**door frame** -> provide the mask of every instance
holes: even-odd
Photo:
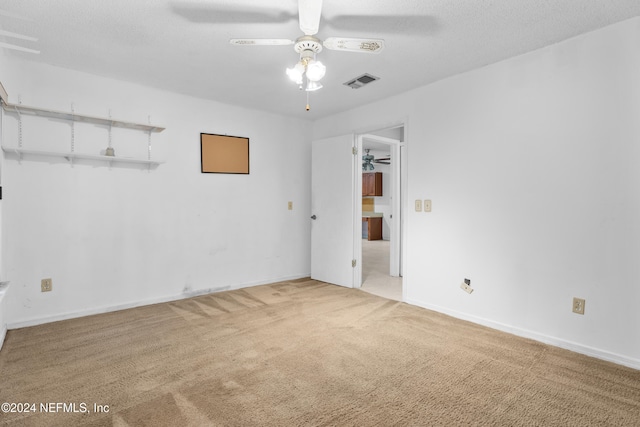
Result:
[[[406,247],[406,233],[405,220],[407,208],[406,204],[407,184],[407,123],[403,122],[394,126],[388,126],[384,128],[356,134],[356,143],[359,161],[363,151],[363,142],[365,138],[390,145],[392,156],[399,160],[400,167],[393,171],[392,185],[394,186],[395,197],[392,206],[392,215],[400,221],[394,221],[391,233],[394,256],[397,265],[392,264],[390,270],[397,271],[399,276],[404,276]],[[354,191],[354,230],[361,230],[362,212],[362,175],[361,168],[356,167],[356,176],[354,180],[356,187]],[[354,287],[358,288],[362,287],[362,236],[359,232],[354,238],[354,258],[356,262],[356,267],[354,273]],[[376,135],[373,133],[397,127],[404,127],[404,141]],[[406,297],[406,287],[403,278],[403,301]]]

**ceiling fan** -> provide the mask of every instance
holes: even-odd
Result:
[[[390,156],[381,157],[376,159],[373,155],[370,154],[370,149],[365,149],[366,154],[362,156],[363,163],[362,164],[362,168],[364,171],[371,170],[375,170],[373,163],[383,164],[390,165]]]
[[[231,45],[253,46],[294,45],[294,49],[299,55],[299,61],[291,68],[287,68],[287,74],[302,90],[303,86],[307,92],[315,91],[321,88],[320,80],[325,76],[326,68],[315,56],[322,51],[323,47],[332,50],[367,53],[379,53],[384,47],[384,39],[369,39],[334,37],[321,40],[315,36],[318,32],[322,10],[322,0],[298,0],[298,10],[299,26],[304,35],[295,40],[285,39],[230,39]],[[306,110],[310,109],[307,101]]]
[[[362,167],[364,171],[370,170],[374,170],[374,167],[372,163],[374,160],[374,156],[370,154],[369,155],[370,149],[365,149],[366,154],[362,156],[362,158],[363,162]]]
[[[391,160],[390,156],[384,156],[386,157],[381,157],[373,160],[374,163],[389,165],[391,164],[390,161]]]
[[[27,36],[4,30],[0,30],[0,36],[8,37],[23,40],[36,42],[38,39],[33,37]],[[13,44],[2,42],[0,42],[0,47],[36,54],[40,54],[40,51]],[[4,10],[0,10],[0,16],[24,20],[29,20],[29,19]]]

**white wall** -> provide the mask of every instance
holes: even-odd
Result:
[[[153,157],[167,162],[150,171],[143,166],[108,166],[86,161],[71,166],[64,159],[26,158],[20,163],[14,155],[6,155],[3,173],[3,276],[12,282],[8,316],[10,328],[66,317],[175,298],[206,292],[308,276],[310,271],[309,187],[310,153],[309,122],[216,103],[59,68],[14,60],[3,70],[2,81],[14,103],[20,95],[23,104],[68,111],[72,102],[77,113],[105,116],[110,112],[117,119],[146,123],[149,114],[153,123],[167,127],[164,132],[152,135]],[[204,174],[200,172],[200,132],[250,137],[250,175]],[[28,116],[23,117],[24,148],[69,151],[71,136],[69,123]],[[76,150],[98,154],[108,143],[108,129],[79,123],[75,129]],[[146,134],[114,128],[113,145],[117,156],[146,156]],[[17,117],[7,115],[5,145],[17,145]],[[53,292],[40,293],[40,279],[53,278]],[[294,209],[287,211],[287,202],[292,200]]]
[[[406,120],[405,136],[408,147],[407,247],[404,282],[408,302],[617,362],[640,368],[640,310],[636,309],[640,298],[640,143],[640,84],[640,19],[634,19],[509,60],[451,78],[384,101],[320,120],[314,124],[314,139],[347,132],[364,132]],[[433,199],[433,213],[416,213],[412,207],[414,199]],[[585,316],[571,313],[572,297],[586,298]],[[475,290],[470,296],[458,287],[463,278],[469,278]]]
[[[2,348],[7,330],[7,321],[6,308],[8,304],[5,302],[10,286],[5,284],[4,286],[0,286],[0,349]],[[3,258],[3,247],[4,243],[3,234],[3,222],[2,215],[4,202],[0,199],[0,282],[5,281],[5,277],[2,260]],[[0,76],[3,76],[5,72],[7,62],[5,53],[3,49],[0,49]],[[3,176],[4,152],[0,149],[0,188],[3,184]],[[4,133],[1,117],[0,118],[0,146],[3,140],[2,137]],[[2,114],[2,110],[0,107],[0,115]]]
[[[1,261],[3,252],[3,240],[2,236],[3,224],[2,218],[3,204],[2,200],[0,200],[0,280],[4,280],[3,266]],[[5,71],[7,67],[7,62],[6,55],[4,49],[0,49],[0,82],[2,82],[2,76],[5,75]],[[0,188],[3,184],[3,179],[4,152],[0,149]],[[2,124],[2,120],[0,118],[0,144],[2,144],[2,137],[4,133]],[[0,109],[0,115],[2,112]]]

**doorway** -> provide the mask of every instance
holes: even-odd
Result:
[[[402,172],[404,137],[404,126],[402,125],[365,134],[358,135],[358,152],[368,157],[362,157],[363,173],[376,173],[382,182],[381,191],[372,197],[363,194],[361,186],[356,194],[357,202],[362,208],[362,231],[363,237],[360,242],[361,290],[391,299],[403,301],[402,256],[402,195],[403,191]],[[374,238],[368,235],[369,223],[378,224],[382,223],[381,232],[374,233]],[[375,217],[376,221],[371,221],[370,216]]]

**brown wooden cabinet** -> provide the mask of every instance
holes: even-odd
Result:
[[[362,173],[362,196],[382,196],[382,172],[373,172],[369,173]]]
[[[382,217],[363,217],[363,237],[370,241],[373,240],[382,240]]]

